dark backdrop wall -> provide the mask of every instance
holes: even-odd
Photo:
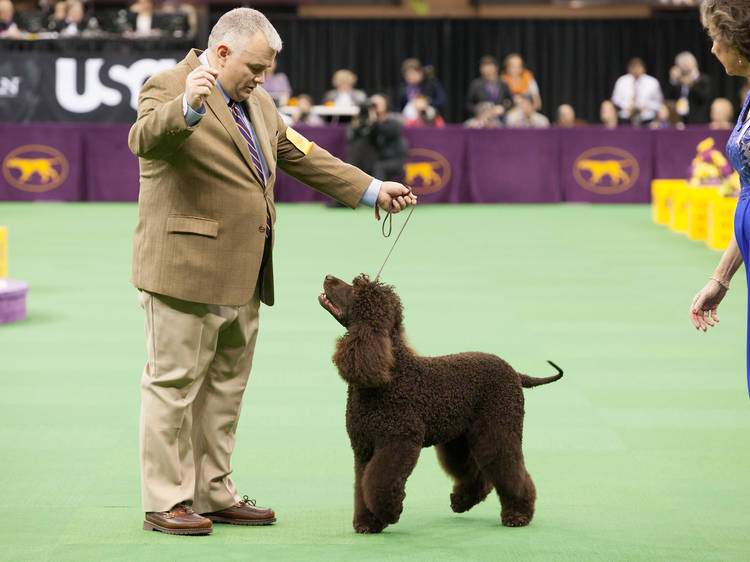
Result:
[[[700,24],[696,10],[657,12],[652,19],[614,20],[521,20],[417,19],[383,20],[303,19],[286,13],[270,12],[269,17],[277,27],[286,45],[279,57],[279,69],[287,73],[296,93],[307,92],[319,101],[330,86],[331,74],[339,68],[350,68],[359,75],[359,86],[369,93],[382,92],[392,96],[399,85],[401,60],[414,56],[435,67],[437,76],[446,88],[449,100],[445,116],[449,122],[463,122],[466,89],[470,81],[478,75],[478,59],[488,53],[500,59],[512,52],[522,53],[540,85],[545,113],[552,118],[558,105],[570,102],[580,116],[592,123],[598,122],[599,104],[610,96],[616,78],[625,72],[627,60],[637,55],[645,60],[651,73],[664,83],[676,54],[684,49],[693,52],[712,80],[714,95],[728,97],[738,110],[741,80],[727,76],[710,51],[710,42]],[[0,40],[0,121],[76,121],[133,122],[138,89],[149,75],[179,60],[193,43],[191,39],[164,39],[137,40],[98,38],[75,38],[60,40]],[[221,12],[215,12],[210,19],[215,22]]]
[[[590,122],[597,122],[600,102],[610,96],[615,80],[624,73],[627,61],[636,55],[646,61],[649,73],[665,83],[676,53],[687,49],[695,54],[703,70],[711,76],[715,95],[728,97],[737,107],[742,80],[725,76],[721,66],[710,53],[711,44],[701,25],[696,10],[657,12],[652,19],[642,20],[304,20],[282,15],[270,16],[286,44],[279,58],[279,69],[289,76],[295,93],[308,92],[318,101],[330,85],[330,78],[336,69],[349,68],[359,75],[359,86],[369,93],[380,91],[393,95],[400,80],[399,67],[404,58],[414,56],[434,67],[450,98],[446,118],[452,122],[464,120],[464,100],[468,82],[478,75],[478,59],[486,53],[501,59],[512,51],[521,53],[536,76],[541,89],[544,113],[553,118],[556,107],[563,103],[573,104],[579,116]]]

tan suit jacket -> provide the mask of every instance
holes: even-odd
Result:
[[[275,224],[276,214],[273,192],[277,166],[290,175],[352,208],[356,206],[372,180],[370,176],[330,155],[327,151],[313,144],[309,149],[289,132],[267,91],[257,86],[245,104],[270,173],[265,189],[252,163],[249,150],[217,86],[206,100],[206,113],[196,125],[188,128],[184,118],[182,101],[187,75],[200,65],[197,50],[193,50],[173,68],[155,75],[144,84],[139,97],[137,119],[129,133],[129,147],[140,159],[139,217],[134,238],[132,283],[140,289],[194,302],[227,305],[244,305],[250,301],[259,282],[261,302],[273,304],[272,238],[264,266],[266,208]]]

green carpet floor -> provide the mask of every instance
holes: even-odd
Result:
[[[9,226],[11,276],[30,282],[29,319],[0,329],[0,560],[101,560],[748,560],[750,553],[750,404],[744,378],[746,289],[741,271],[721,309],[722,324],[709,334],[696,333],[686,317],[690,301],[714,269],[719,254],[651,223],[647,206],[418,206],[382,278],[396,287],[404,303],[407,332],[414,347],[423,355],[478,350],[500,354],[519,370],[542,377],[553,373],[544,360],[552,359],[566,369],[563,381],[527,392],[524,448],[528,467],[538,489],[537,513],[530,527],[512,530],[501,526],[495,493],[468,514],[454,515],[449,507],[450,482],[427,449],[409,481],[402,520],[378,536],[357,536],[352,529],[352,457],[344,426],[345,386],[329,359],[342,328],[316,303],[326,273],[349,279],[361,272],[376,273],[390,245],[367,210],[350,211],[306,205],[280,206],[276,257],[277,305],[261,311],[261,332],[238,435],[233,474],[242,492],[277,510],[278,524],[263,528],[218,526],[210,537],[175,537],[141,530],[138,454],[139,381],[145,357],[142,312],[128,280],[135,204],[6,204],[0,204],[0,224]]]

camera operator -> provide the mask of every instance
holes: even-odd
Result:
[[[696,58],[692,53],[686,51],[678,54],[675,59],[675,64],[669,71],[670,80],[665,89],[665,98],[676,101],[676,109],[685,124],[704,124],[709,122],[709,115],[711,96],[711,82],[708,76],[700,72]]]
[[[384,96],[376,94],[369,98],[367,102],[361,105],[359,114],[353,118],[347,129],[348,153],[348,161],[375,177],[389,179],[387,180],[403,177],[403,169],[408,150],[408,144],[402,135],[402,129],[399,121],[390,117],[387,111],[387,102]]]
[[[416,116],[407,119],[406,123],[406,127],[445,127],[445,122],[436,108],[431,105],[429,100],[426,96],[419,94],[410,103]]]

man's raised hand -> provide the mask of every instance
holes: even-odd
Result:
[[[218,72],[212,68],[204,65],[197,68],[190,73],[186,78],[185,91],[185,95],[187,103],[193,110],[198,111],[215,86]]]

